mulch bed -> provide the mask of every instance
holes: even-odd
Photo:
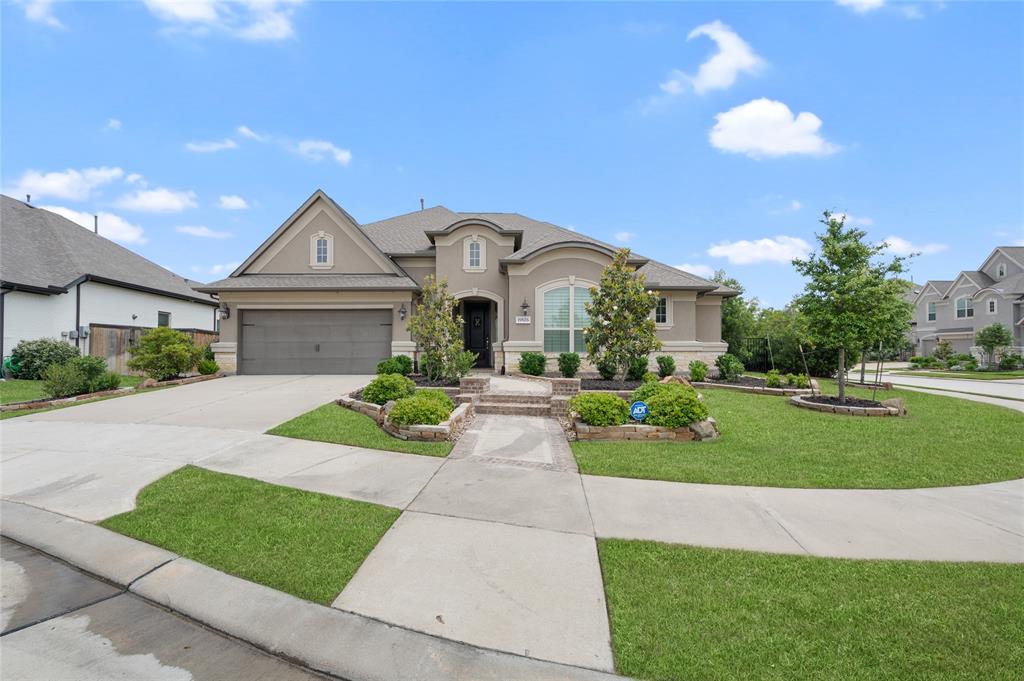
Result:
[[[873,400],[863,399],[848,396],[845,403],[841,405],[838,396],[822,395],[816,395],[812,396],[804,396],[802,399],[807,402],[811,402],[836,406],[872,408],[883,407],[882,402]]]
[[[606,380],[598,378],[583,378],[581,381],[581,390],[632,390],[640,386],[643,382],[639,380]]]
[[[453,381],[440,379],[434,380],[430,380],[425,375],[414,374],[407,377],[412,379],[418,387],[458,387],[461,383],[457,380]]]
[[[704,383],[716,383],[726,385],[733,385],[749,387],[755,387],[762,388],[766,387],[766,379],[759,377],[741,376],[736,379],[731,381],[725,381],[709,378],[705,378]]]

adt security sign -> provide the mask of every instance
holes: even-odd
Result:
[[[642,401],[634,401],[630,407],[630,414],[633,419],[637,421],[642,421],[647,417],[649,412],[648,405]]]

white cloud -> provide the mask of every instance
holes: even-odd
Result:
[[[707,252],[709,256],[726,258],[731,264],[744,265],[765,262],[788,263],[795,258],[805,258],[810,251],[810,247],[807,242],[800,238],[781,235],[773,238],[764,238],[753,241],[747,240],[725,241],[712,245]]]
[[[347,166],[350,162],[352,158],[352,154],[350,150],[340,148],[328,141],[322,140],[302,140],[296,145],[295,150],[298,154],[315,161],[320,161],[330,156],[338,163],[343,166]]]
[[[831,212],[832,217],[838,220],[842,220],[846,225],[857,226],[870,226],[874,224],[873,218],[866,216],[857,216],[844,212]]]
[[[144,178],[141,174],[137,173],[131,173],[125,177],[125,182],[129,184],[138,184],[143,187],[147,184]]]
[[[240,264],[239,262],[231,262],[229,263],[212,265],[204,270],[212,275],[217,275],[228,274],[238,268]],[[192,268],[196,271],[201,271],[202,268]]]
[[[126,243],[143,244],[147,242],[142,228],[129,222],[116,214],[102,211],[97,213],[98,217],[99,235],[112,240]],[[73,222],[74,222],[91,231],[94,229],[94,214],[78,211],[60,206],[41,206],[39,207],[58,214]]]
[[[240,136],[260,142],[266,141],[269,138],[265,135],[262,135],[255,132],[247,126],[242,125],[237,128],[237,132]]]
[[[25,18],[30,21],[48,26],[52,28],[65,28],[58,18],[53,14],[53,0],[22,0],[16,4],[21,4],[24,8]]]
[[[709,278],[714,277],[715,269],[707,265],[699,264],[684,263],[674,266],[678,269],[705,278]]]
[[[678,69],[671,71],[667,80],[659,84],[660,91],[670,96],[682,94],[690,86],[696,94],[704,94],[712,90],[725,89],[732,86],[740,73],[755,74],[764,67],[765,61],[755,53],[748,43],[721,21],[716,21],[699,26],[692,30],[686,40],[691,40],[704,36],[711,38],[717,45],[717,52],[701,65],[696,74],[692,76]]]
[[[234,149],[238,146],[234,139],[226,138],[221,141],[188,142],[185,146],[188,151],[199,153],[213,153],[225,150]]]
[[[223,195],[219,197],[218,207],[225,210],[244,210],[249,208],[248,203],[241,197],[237,195]]]
[[[712,146],[726,152],[747,154],[750,158],[775,157],[797,154],[810,155],[826,155],[838,151],[838,147],[825,140],[819,133],[823,122],[811,112],[802,112],[794,117],[793,112],[782,102],[761,98],[738,106],[716,115],[716,122],[709,135]]]
[[[846,7],[859,14],[864,14],[879,9],[884,6],[886,0],[836,0],[836,4]]]
[[[802,203],[798,200],[794,199],[790,201],[790,210],[795,211],[799,211],[802,207]]]
[[[634,233],[627,231],[618,231],[613,235],[615,241],[622,243],[629,243],[635,237]]]
[[[232,235],[227,232],[220,232],[212,230],[205,226],[179,226],[175,228],[177,232],[201,238],[222,239],[230,238]]]
[[[892,235],[885,238],[887,245],[886,252],[899,256],[907,256],[913,253],[919,253],[925,255],[929,255],[948,250],[948,245],[939,243],[928,243],[920,245],[916,245],[907,240],[897,236]]]
[[[110,118],[107,122],[105,128],[111,130],[120,130],[122,127],[122,120],[115,118]]]
[[[215,30],[247,41],[281,41],[295,36],[292,21],[293,8],[303,0],[239,0],[232,2],[221,0],[145,0],[146,5],[154,16],[169,25],[172,30],[186,30],[199,37]]]
[[[900,10],[905,18],[913,20],[923,19],[924,15],[919,7],[915,5],[905,5],[900,5]]]
[[[117,200],[116,205],[123,209],[143,212],[164,213],[173,213],[180,212],[186,209],[196,207],[195,195],[194,191],[177,191],[164,188],[156,188],[154,189],[140,189],[131,194],[124,195]]]
[[[123,171],[120,167],[98,167],[100,168],[68,169],[64,171],[44,173],[30,169],[24,173],[10,193],[19,198],[26,194],[30,194],[34,197],[52,197],[70,200],[83,200],[90,197],[95,188],[111,182],[123,176]]]

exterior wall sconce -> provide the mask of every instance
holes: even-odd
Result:
[[[528,316],[529,312],[530,306],[526,298],[524,298],[520,306],[522,311],[523,316]]]
[[[220,320],[225,320],[230,318],[230,309],[226,307],[222,307],[218,309],[218,316]]]
[[[402,303],[398,311],[399,313],[400,320],[403,321],[406,319],[407,313],[407,309],[404,303]]]

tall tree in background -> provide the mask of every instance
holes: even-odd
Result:
[[[617,251],[611,264],[603,270],[599,287],[590,287],[591,301],[584,306],[590,318],[590,322],[583,332],[591,362],[595,365],[606,363],[614,366],[624,375],[632,361],[638,358],[645,358],[651,353],[661,348],[661,342],[656,338],[655,325],[652,313],[658,301],[658,294],[647,289],[644,275],[637,273],[629,263],[630,249],[624,248]]]
[[[895,257],[887,261],[878,261],[888,244],[869,244],[863,230],[845,227],[845,216],[836,217],[826,210],[821,221],[826,227],[825,233],[816,235],[821,253],[813,253],[806,259],[793,259],[793,265],[807,280],[803,293],[794,301],[806,318],[808,331],[812,339],[820,345],[837,348],[839,356],[838,378],[838,394],[841,404],[846,402],[847,351],[860,349],[904,333],[909,326],[913,308],[906,299],[907,285],[896,277],[904,271],[905,257]]]
[[[747,300],[743,295],[745,290],[738,280],[727,276],[724,270],[718,270],[711,280],[722,285],[740,291],[739,295],[723,299],[721,309],[722,340],[728,344],[728,351],[745,362],[748,361],[747,352],[743,346],[744,339],[755,335],[756,319],[758,308],[758,300],[754,298]]]

